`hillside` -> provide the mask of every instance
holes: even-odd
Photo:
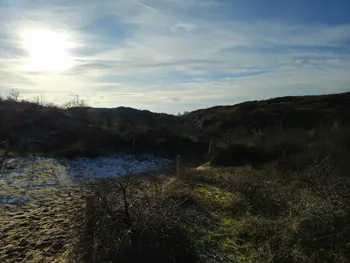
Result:
[[[155,151],[162,154],[173,155],[179,154],[190,155],[194,154],[205,157],[210,140],[213,139],[213,145],[218,149],[225,149],[243,144],[247,145],[248,141],[253,146],[262,142],[257,138],[263,134],[276,135],[279,131],[300,130],[311,130],[326,126],[349,124],[350,120],[350,93],[332,95],[276,98],[268,100],[247,102],[231,106],[221,106],[194,111],[182,116],[153,113],[149,111],[122,107],[108,109],[90,108],[86,107],[62,109],[54,107],[47,107],[28,102],[6,101],[0,102],[0,141],[10,137],[12,149],[23,153],[35,151],[48,154],[69,155],[96,155],[110,151],[132,151],[136,152]],[[133,141],[134,137],[136,142],[133,150]]]
[[[262,101],[255,101],[247,102],[231,106],[219,106],[207,109],[198,110],[181,117],[186,124],[191,124],[191,127],[196,130],[197,138],[202,138],[201,143],[208,145],[211,137],[217,150],[216,152],[222,164],[241,164],[250,163],[256,161],[267,161],[275,159],[286,150],[291,151],[297,151],[303,148],[303,143],[308,140],[312,140],[311,135],[337,127],[348,126],[350,123],[350,93],[344,93],[342,94],[337,94],[318,96],[304,96],[276,98]],[[222,155],[225,155],[226,160],[222,160]]]
[[[231,132],[238,128],[244,127],[249,130],[255,130],[273,128],[278,127],[283,129],[304,128],[308,129],[322,124],[326,125],[336,121],[342,123],[350,123],[350,92],[341,94],[317,96],[284,97],[261,101],[256,101],[246,102],[231,106],[219,106],[211,108],[193,111],[182,118],[187,122],[200,122],[203,132],[209,134],[218,135],[223,132]]]

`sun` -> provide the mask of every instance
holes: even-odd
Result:
[[[33,29],[25,31],[21,32],[22,45],[23,49],[28,52],[28,56],[26,60],[24,68],[29,71],[61,71],[68,70],[73,67],[74,59],[68,51],[72,46],[64,35],[56,33],[54,31],[43,29]]]

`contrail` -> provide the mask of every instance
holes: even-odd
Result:
[[[134,0],[132,1],[139,5],[149,10],[158,14],[162,14],[161,15],[169,17],[175,20],[179,23],[183,23],[182,21],[172,16],[167,14],[152,7],[141,2],[137,0]]]

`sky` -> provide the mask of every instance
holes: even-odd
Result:
[[[0,94],[5,96],[13,89],[17,89],[22,99],[32,100],[37,96],[42,96],[46,102],[61,104],[78,95],[92,107],[111,107],[126,106],[158,112],[176,113],[219,105],[230,105],[245,101],[292,95],[313,95],[346,92],[350,90],[350,0],[149,0],[0,0]]]

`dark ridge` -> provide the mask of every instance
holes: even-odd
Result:
[[[199,158],[208,159],[208,146],[211,139],[213,143],[213,155],[223,149],[236,160],[235,163],[240,164],[255,162],[270,161],[283,150],[279,149],[266,149],[260,145],[252,145],[240,152],[240,158],[237,158],[237,149],[241,149],[253,135],[266,133],[272,130],[304,130],[311,131],[323,126],[350,124],[350,93],[339,94],[315,96],[291,96],[259,101],[252,101],[230,106],[219,106],[198,110],[179,116],[136,109],[127,107],[104,108],[79,107],[64,109],[52,106],[48,107],[25,101],[0,101],[0,141],[10,139],[12,151],[23,153],[30,153],[34,151],[44,154],[54,154],[62,156],[94,156],[114,151],[126,151],[135,153],[150,152],[171,156],[179,154]],[[268,156],[263,158],[257,157],[258,154]],[[223,163],[231,162],[227,159]]]

